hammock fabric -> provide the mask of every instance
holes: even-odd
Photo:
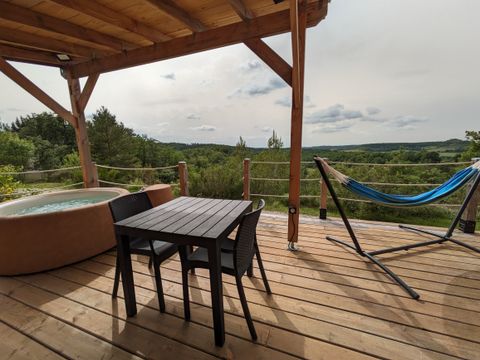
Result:
[[[425,205],[436,201],[449,195],[459,189],[480,172],[480,161],[466,168],[459,171],[443,184],[429,191],[416,195],[408,195],[386,194],[365,185],[343,174],[329,165],[324,159],[317,158],[322,164],[325,170],[328,172],[346,188],[356,194],[360,196],[381,204],[399,207],[409,207]]]

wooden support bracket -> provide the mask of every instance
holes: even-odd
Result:
[[[0,70],[8,77],[29,93],[46,106],[54,112],[70,123],[72,126],[76,127],[76,120],[72,113],[63,107],[27,78],[11,65],[4,59],[0,56]]]
[[[279,55],[272,49],[261,39],[255,38],[257,39],[250,39],[245,41],[244,44],[252,51],[270,67],[274,71],[289,85],[292,86],[292,67]]]

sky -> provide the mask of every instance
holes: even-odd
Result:
[[[453,138],[463,139],[466,130],[480,130],[480,23],[477,18],[480,11],[480,0],[334,0],[330,3],[327,18],[307,32],[305,83],[305,103],[303,125],[303,146],[358,144],[381,142],[410,142],[445,140]],[[103,105],[116,115],[117,120],[139,133],[166,142],[235,144],[241,135],[250,147],[265,147],[274,129],[288,147],[290,142],[290,117],[291,89],[244,45],[240,44],[197,54],[101,75],[86,109],[87,118]],[[11,122],[20,116],[49,110],[0,72],[0,122]],[[11,63],[66,108],[70,108],[66,81],[61,77],[58,69],[17,63]],[[290,34],[284,34],[264,40],[291,64]]]

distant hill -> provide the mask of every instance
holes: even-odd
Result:
[[[435,151],[441,153],[459,153],[465,151],[468,146],[469,142],[465,140],[454,139],[444,141],[424,142],[400,143],[376,143],[370,144],[350,145],[328,146],[324,146],[304,147],[305,150],[316,150],[320,151],[324,150],[339,151],[359,151],[382,152],[396,151],[400,149],[414,151]]]
[[[457,154],[466,150],[468,146],[469,142],[465,140],[454,139],[444,141],[418,142],[380,143],[349,145],[331,145],[307,147],[303,147],[303,150],[311,152],[320,151],[356,151],[379,152],[384,152],[397,151],[401,149],[411,151],[434,151],[443,154],[449,153],[452,154]],[[190,144],[178,143],[168,143],[166,144],[178,150],[201,148],[209,148],[227,152],[236,147],[231,145],[211,144],[204,144],[194,143]],[[255,152],[264,150],[266,148],[249,148]]]

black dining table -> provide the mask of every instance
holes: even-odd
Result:
[[[252,202],[245,200],[228,200],[192,197],[183,196],[143,212],[115,223],[115,231],[117,240],[119,263],[121,271],[126,311],[128,316],[133,316],[137,313],[134,282],[132,268],[129,240],[139,237],[152,240],[160,240],[184,246],[190,245],[207,248],[208,253],[212,308],[215,340],[216,346],[224,346],[225,337],[222,279],[221,264],[221,243],[235,228],[239,223],[243,215],[252,210]]]

